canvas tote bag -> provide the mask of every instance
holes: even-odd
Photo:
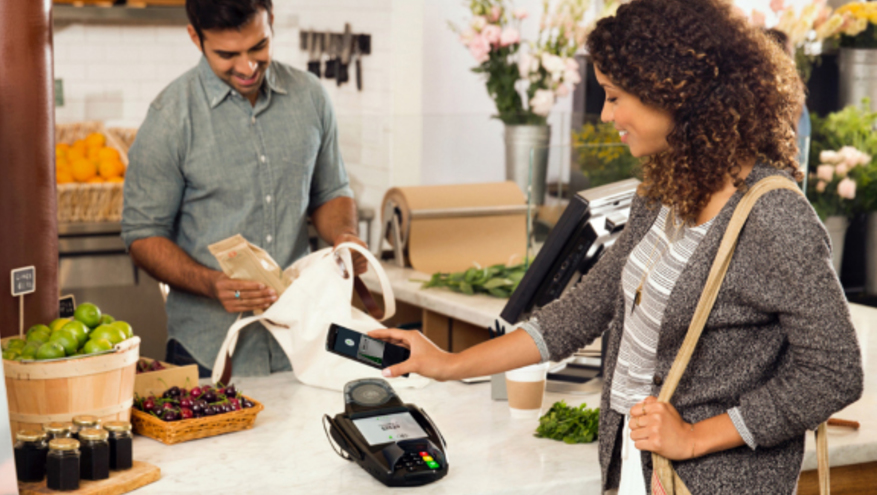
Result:
[[[712,266],[703,292],[699,300],[688,331],[657,400],[669,403],[689,362],[713,306],[734,252],[740,232],[753,206],[762,195],[775,189],[788,189],[803,194],[796,184],[785,178],[772,176],[761,180],[748,190],[736,208],[725,233]],[[690,492],[674,470],[671,461],[652,452],[653,470],[651,489],[653,495],[690,495]],[[830,491],[826,424],[822,423],[816,430],[819,486],[821,495],[828,495]]]
[[[273,335],[290,360],[295,375],[299,381],[308,385],[340,391],[348,381],[364,378],[382,378],[381,371],[328,352],[325,347],[329,327],[333,323],[364,333],[379,328],[386,328],[379,321],[392,317],[395,312],[394,294],[386,274],[377,259],[366,249],[355,243],[344,243],[335,248],[327,248],[313,253],[297,261],[283,272],[292,282],[273,304],[261,314],[238,320],[230,327],[214,364],[212,380],[227,383],[231,375],[231,359],[241,330],[257,320]],[[374,300],[362,281],[354,275],[352,256],[354,251],[363,255],[379,280],[385,306],[383,313],[377,310]],[[426,385],[430,380],[412,373],[409,378],[392,378],[388,380],[394,388],[418,388]],[[372,314],[366,313],[351,305],[354,289]]]

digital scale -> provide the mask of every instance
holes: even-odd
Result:
[[[424,410],[412,404],[404,404],[386,380],[369,378],[353,381],[346,384],[344,389],[345,411],[332,418],[328,415],[323,416],[324,430],[329,425],[327,435],[334,450],[345,460],[353,461],[386,486],[419,486],[439,480],[447,474],[449,466],[446,451],[446,443],[440,432]],[[334,447],[336,443],[341,451]]]

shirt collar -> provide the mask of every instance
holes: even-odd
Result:
[[[204,56],[202,56],[198,66],[208,99],[211,110],[219,105],[228,95],[233,90],[230,86],[218,77],[212,69]],[[267,86],[270,90],[280,94],[287,94],[287,90],[277,76],[272,63],[266,71],[265,82]]]
[[[211,109],[219,105],[231,91],[231,87],[217,76],[212,69],[203,55],[198,66],[200,74],[206,93],[208,99],[208,103]]]

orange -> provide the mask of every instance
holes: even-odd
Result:
[[[67,151],[66,156],[71,163],[77,160],[85,158],[85,153],[82,148],[76,147],[72,147]]]
[[[87,149],[87,157],[88,159],[96,162],[99,158],[99,153],[102,148],[95,146],[89,146]]]
[[[78,139],[80,140],[77,140],[73,143],[72,148],[76,148],[81,150],[84,153],[88,146],[87,145],[86,141],[82,139]]]
[[[70,145],[66,143],[59,143],[57,144],[56,145],[56,150],[61,150],[64,152],[65,152],[70,149]]]
[[[112,178],[107,179],[107,183],[122,183],[124,182],[124,178],[120,177],[110,177]]]
[[[95,176],[88,180],[86,183],[95,184],[100,184],[105,182],[105,180],[99,176]]]
[[[56,147],[55,151],[55,155],[56,159],[61,159],[66,157],[66,150]]]
[[[101,148],[98,154],[98,158],[101,160],[120,160],[120,155],[118,151],[113,148],[105,147]]]
[[[59,184],[71,183],[74,182],[72,174],[69,170],[56,170],[56,182]]]
[[[91,147],[101,147],[105,145],[106,139],[104,135],[97,132],[95,132],[88,135],[85,140],[87,144]]]
[[[61,169],[68,168],[69,166],[69,161],[65,158],[58,158],[56,161],[56,169]]]
[[[95,165],[91,161],[84,159],[79,159],[71,163],[71,172],[74,179],[78,182],[85,182],[95,176],[97,172]]]
[[[107,179],[120,176],[124,169],[123,165],[119,161],[115,160],[102,160],[99,165],[99,175],[105,179]]]

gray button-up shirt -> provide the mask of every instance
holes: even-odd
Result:
[[[335,116],[328,96],[316,77],[278,62],[272,62],[255,106],[217,77],[203,57],[198,65],[170,84],[152,103],[129,154],[130,162],[125,181],[122,237],[128,247],[137,239],[158,236],[169,238],[202,265],[218,270],[219,266],[207,246],[237,233],[267,251],[283,268],[308,253],[307,218],[314,209],[336,197],[352,195],[339,150]],[[172,290],[166,303],[169,338],[178,340],[204,367],[212,368],[223,339],[238,315],[227,313],[218,301],[186,292]],[[262,326],[253,324],[243,332],[234,356],[235,375],[265,375],[273,368],[288,366],[279,347]]]

